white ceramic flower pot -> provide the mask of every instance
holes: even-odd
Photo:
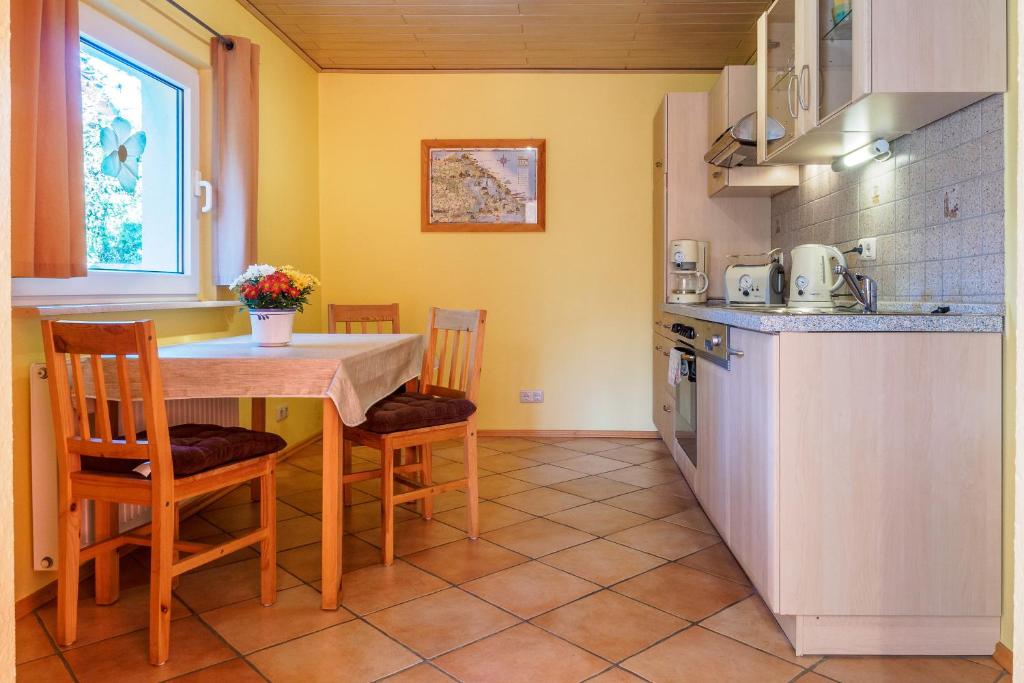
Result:
[[[295,310],[269,309],[249,309],[251,323],[253,340],[260,346],[265,347],[286,346],[291,342],[295,314]]]

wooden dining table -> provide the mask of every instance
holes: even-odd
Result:
[[[341,446],[344,425],[355,426],[363,422],[371,406],[420,374],[424,349],[424,336],[413,334],[295,334],[290,345],[279,347],[260,347],[247,335],[162,347],[159,352],[165,395],[168,400],[234,397],[247,397],[253,400],[253,429],[265,429],[265,399],[272,397],[307,398],[321,399],[323,405],[322,572],[322,609],[335,610],[339,606],[341,584],[343,519]]]

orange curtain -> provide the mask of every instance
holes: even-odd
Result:
[[[230,36],[234,46],[230,50],[217,38],[212,39],[211,46],[214,89],[214,137],[213,176],[216,198],[214,205],[214,231],[213,248],[215,285],[228,285],[256,259],[256,219],[257,215],[259,58],[260,48],[245,38]]]
[[[79,51],[78,0],[16,0],[11,3],[12,150],[12,276],[19,277],[68,278],[87,275],[84,206],[83,151]]]

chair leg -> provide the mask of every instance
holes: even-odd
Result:
[[[180,509],[178,504],[174,502],[174,528],[173,537],[175,542],[181,540],[180,535]],[[180,575],[172,577],[172,590],[177,589],[180,583]],[[180,552],[176,548],[172,554],[172,563],[176,563],[180,558]]]
[[[109,605],[115,603],[119,596],[119,556],[116,548],[95,556],[95,601],[97,605]],[[112,538],[118,534],[117,503],[102,501],[94,501],[94,538],[96,542]]]
[[[381,452],[382,470],[381,493],[381,512],[382,516],[381,545],[384,566],[391,566],[394,561],[394,475],[394,450],[388,441],[385,441]]]
[[[69,646],[74,643],[77,637],[78,596],[79,590],[81,501],[72,500],[62,504],[58,519],[58,532],[57,622],[56,627],[58,645]]]
[[[468,533],[471,540],[479,537],[479,526],[478,491],[479,487],[477,461],[477,435],[475,421],[471,417],[464,441],[464,451],[465,469],[468,482],[467,500],[468,518]]]
[[[260,544],[260,573],[261,605],[269,606],[275,603],[277,595],[276,550],[276,485],[275,472],[272,470],[261,478],[261,526],[267,530],[267,537]]]
[[[433,484],[432,469],[432,444],[425,444],[420,447],[421,453],[421,458],[420,481],[422,485],[428,487]],[[428,495],[421,499],[421,514],[424,519],[431,519],[433,512],[433,496]]]
[[[352,462],[352,443],[347,440],[343,440],[343,462],[342,477],[350,473]],[[352,506],[352,484],[343,484],[343,504],[346,506]]]
[[[149,627],[149,662],[154,665],[162,665],[168,660],[169,648],[172,598],[171,594],[174,530],[174,506],[169,500],[165,504],[153,506],[152,515]]]

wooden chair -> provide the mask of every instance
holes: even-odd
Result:
[[[349,442],[374,448],[381,452],[381,469],[350,474],[344,479],[353,482],[380,477],[382,481],[382,546],[384,565],[391,565],[394,559],[394,507],[415,500],[423,500],[423,517],[432,517],[432,497],[455,489],[467,489],[468,535],[475,540],[479,533],[477,464],[477,435],[475,405],[479,391],[486,313],[482,310],[463,311],[431,308],[428,321],[428,340],[417,393],[396,394],[375,404],[368,412],[366,421],[357,427],[344,429],[344,439]],[[464,442],[465,478],[435,485],[431,479],[432,445],[441,441],[461,438]],[[415,449],[419,462],[395,464],[394,452],[402,448]],[[419,482],[403,475],[414,473],[419,475]],[[399,493],[394,490],[397,484],[409,489]],[[416,426],[418,421],[432,423],[425,426]]]
[[[339,332],[338,327],[339,323],[344,323],[344,334],[353,334],[353,325],[357,324],[361,327],[357,333],[368,334],[368,323],[375,323],[374,333],[384,333],[383,323],[390,323],[390,333],[395,334],[400,333],[399,303],[377,304],[360,305],[328,304],[328,332],[334,334]],[[352,461],[352,446],[350,441],[344,440],[343,445],[343,482],[346,475],[351,473]],[[343,502],[344,506],[350,506],[352,499],[352,483],[343,483]],[[407,389],[413,389],[408,384]]]
[[[268,606],[276,601],[276,510],[275,455],[285,444],[277,435],[206,425],[168,427],[154,322],[96,323],[43,321],[42,325],[58,459],[58,516],[57,644],[68,647],[76,640],[80,564],[95,558],[96,604],[111,604],[118,599],[118,549],[127,545],[150,546],[149,661],[157,666],[168,659],[173,580],[179,575],[247,546],[259,543],[261,602]],[[182,500],[255,479],[262,483],[261,527],[221,545],[177,541],[177,503]],[[147,527],[119,535],[117,527],[117,503],[151,506],[152,520]],[[80,531],[83,500],[95,501],[95,542],[81,549]],[[107,401],[120,400],[124,436],[118,438]],[[141,401],[146,430],[137,434],[132,399]],[[203,447],[227,438],[232,442],[231,452]],[[133,471],[136,466],[147,461],[152,469],[148,478]],[[96,398],[91,422],[88,396]],[[208,464],[230,458],[235,460],[214,467]],[[191,473],[175,478],[175,469]],[[174,438],[187,432],[192,438]]]

